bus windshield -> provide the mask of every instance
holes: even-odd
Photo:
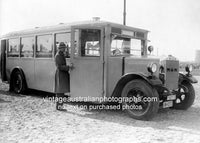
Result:
[[[137,39],[124,37],[120,35],[118,35],[112,34],[111,37],[111,56],[139,56],[143,55],[144,43],[144,41],[140,39]]]

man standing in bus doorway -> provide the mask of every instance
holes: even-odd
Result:
[[[67,48],[64,42],[60,42],[59,47],[58,45],[58,50],[55,56],[55,62],[57,69],[56,68],[55,81],[55,90],[56,96],[58,100],[56,103],[56,109],[60,111],[68,111],[64,108],[63,101],[64,93],[69,93],[69,72],[70,66],[67,66],[64,54],[66,48]]]

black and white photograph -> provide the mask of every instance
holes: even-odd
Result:
[[[200,143],[200,22],[200,0],[194,0],[88,0],[0,0],[0,143],[171,143],[175,142],[184,143]]]

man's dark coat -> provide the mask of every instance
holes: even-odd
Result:
[[[69,66],[66,65],[66,62],[65,57],[63,52],[59,51],[58,51],[55,56],[55,61],[57,69],[56,68],[55,81],[55,93],[65,93],[69,92],[69,76],[68,69],[69,71]]]

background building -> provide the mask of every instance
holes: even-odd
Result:
[[[195,53],[195,62],[200,64],[200,50],[196,50]]]

